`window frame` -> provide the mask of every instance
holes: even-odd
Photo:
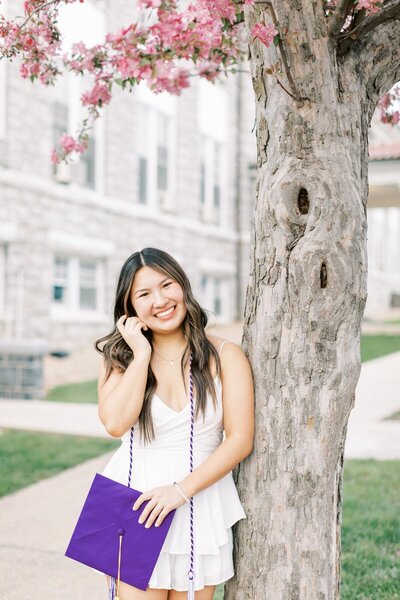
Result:
[[[72,319],[81,317],[98,318],[104,317],[105,311],[105,258],[81,254],[77,255],[61,251],[53,251],[53,267],[51,289],[51,314],[52,318],[68,318]],[[96,265],[95,278],[95,289],[96,305],[93,309],[81,306],[81,292],[82,288],[81,273],[81,267],[84,262],[94,263]],[[67,260],[67,282],[66,303],[59,303],[54,300],[54,288],[57,283],[57,279],[55,276],[55,259],[59,257]]]
[[[5,140],[7,136],[8,122],[8,116],[7,112],[8,106],[7,80],[8,72],[7,61],[3,60],[0,63],[0,140]]]
[[[232,277],[219,273],[215,273],[202,271],[200,274],[200,281],[199,286],[201,301],[201,305],[217,319],[219,323],[227,323],[231,321],[233,317],[233,308],[229,299],[234,296],[231,292],[234,281]],[[216,302],[220,302],[220,310],[217,312]]]
[[[137,88],[135,103],[135,108],[138,112],[143,111],[143,117],[137,119],[137,136],[140,146],[136,148],[137,182],[136,203],[147,206],[156,211],[175,212],[176,208],[175,194],[176,190],[176,103],[174,98],[166,93],[156,94],[150,91],[143,81]],[[167,141],[165,167],[167,184],[165,189],[159,188],[159,147],[160,133],[164,127],[164,137]],[[147,203],[140,202],[140,182],[139,163],[141,157],[147,160],[147,178],[146,182],[147,192]],[[147,122],[143,131],[141,127],[145,119]],[[163,121],[165,126],[161,125]]]

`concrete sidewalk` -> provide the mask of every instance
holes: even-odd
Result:
[[[40,600],[47,598],[54,600],[94,600],[108,597],[105,576],[96,573],[90,569],[64,556],[64,554],[95,472],[101,470],[112,453],[96,458],[0,499],[0,598],[10,600]]]
[[[99,419],[97,404],[90,404],[44,401],[38,400],[10,400],[0,398],[0,428],[22,429],[36,431],[100,437],[109,437]]]
[[[357,385],[355,404],[350,414],[345,450],[345,458],[400,459],[400,420],[383,420],[387,417],[400,410],[400,351],[363,363],[359,380]]]

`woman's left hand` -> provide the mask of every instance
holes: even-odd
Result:
[[[131,510],[137,510],[145,500],[149,500],[140,517],[139,523],[143,523],[147,520],[145,527],[148,528],[155,522],[155,526],[159,526],[170,511],[181,506],[186,502],[173,484],[169,485],[158,487],[143,493],[138,497]]]

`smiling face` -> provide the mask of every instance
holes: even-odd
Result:
[[[144,266],[136,272],[130,294],[131,301],[138,317],[142,321],[152,330],[161,331],[169,331],[180,326],[186,315],[187,309],[184,301],[183,290],[180,284],[171,277],[148,266]]]

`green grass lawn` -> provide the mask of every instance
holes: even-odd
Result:
[[[400,461],[349,460],[345,462],[344,477],[344,496],[342,538],[342,600],[400,600],[400,496],[399,492],[400,470]]]
[[[361,360],[363,362],[386,355],[391,353],[400,351],[400,335],[363,335],[361,339]]]
[[[86,382],[69,384],[57,386],[48,391],[46,399],[51,401],[66,402],[89,403],[97,403],[97,380],[84,381]]]
[[[3,430],[0,435],[0,496],[5,495],[94,457],[119,446],[118,440],[106,439],[54,434],[47,434],[16,430]]]
[[[400,420],[400,411],[398,411],[383,419],[384,420]]]
[[[394,319],[390,320],[384,320],[383,322],[386,324],[392,324],[396,325],[400,324],[400,319]]]
[[[398,492],[398,483],[400,476],[400,461],[347,460],[345,464],[344,477],[344,498],[342,540],[342,600],[400,600],[400,519],[400,496]],[[47,434],[7,430],[0,435],[0,495],[4,495],[56,473],[90,458],[118,447],[120,441],[53,434]],[[223,600],[223,584],[217,590],[214,600]]]
[[[342,535],[342,569],[341,600],[400,600],[400,496],[399,491],[400,469],[400,461],[345,460],[343,493],[344,497]],[[219,586],[215,600],[223,600],[223,586]]]

